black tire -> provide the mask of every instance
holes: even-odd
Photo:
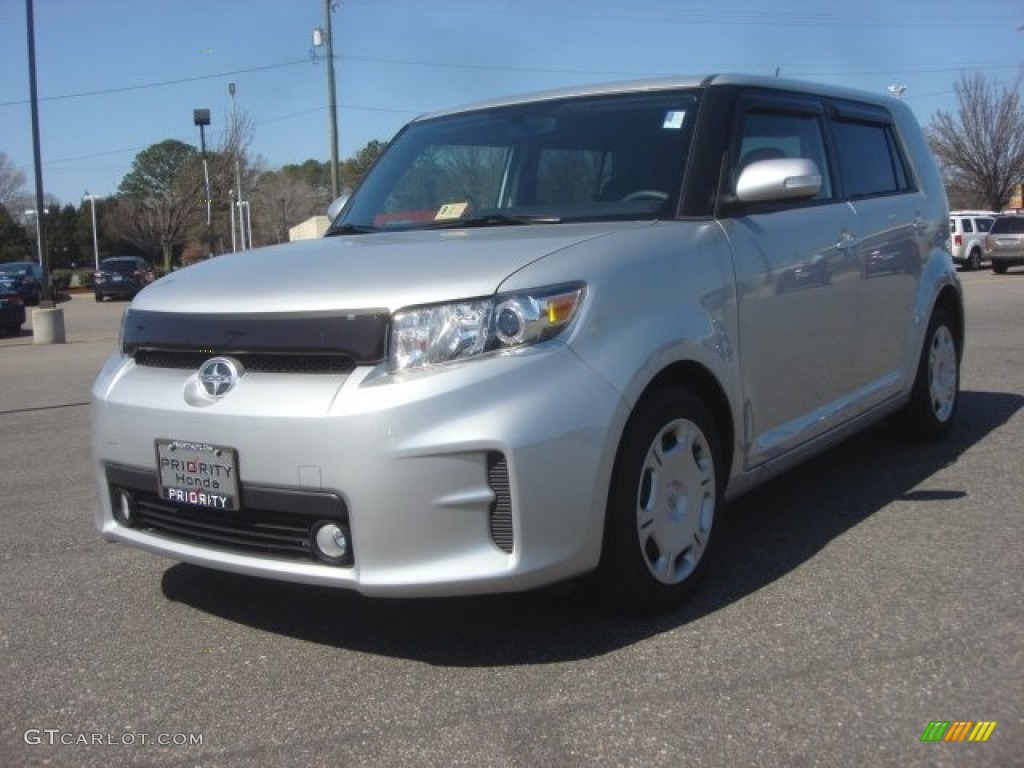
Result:
[[[982,260],[980,249],[975,248],[970,253],[966,262],[966,269],[969,271],[975,271],[980,269]]]
[[[1008,264],[992,261],[992,271],[996,274],[1005,274],[1008,269]]]
[[[592,596],[617,610],[633,613],[655,613],[669,610],[684,600],[704,573],[722,527],[722,511],[726,470],[723,462],[717,427],[704,404],[687,389],[674,388],[657,391],[640,402],[629,421],[618,450],[608,497],[602,557],[592,581]]]
[[[907,405],[890,420],[891,425],[902,436],[908,439],[923,441],[937,440],[947,435],[952,428],[958,411],[960,378],[959,373],[962,348],[950,315],[944,308],[936,307],[930,319],[920,357],[910,400]]]
[[[100,293],[96,293],[94,294],[95,298],[95,302],[102,302],[103,300],[103,295]]]

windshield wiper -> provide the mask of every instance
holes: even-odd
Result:
[[[371,226],[350,224],[342,224],[344,225],[333,226],[325,233],[325,237],[337,235],[358,234],[365,234],[379,232],[379,228]]]
[[[538,215],[483,214],[478,216],[463,218],[446,219],[425,224],[422,228],[427,229],[450,228],[471,228],[495,226],[520,225],[551,224],[561,223],[561,218],[552,216]]]

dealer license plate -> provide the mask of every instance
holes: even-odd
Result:
[[[167,440],[158,439],[156,443],[159,493],[162,499],[173,502],[224,510],[239,510],[239,494],[237,453],[234,448],[177,440]]]

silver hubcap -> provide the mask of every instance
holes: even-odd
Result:
[[[649,572],[660,582],[669,585],[681,583],[694,571],[704,553],[712,527],[715,509],[715,470],[709,445],[702,431],[692,421],[681,419],[666,424],[659,432],[648,449],[641,472],[637,502],[637,519],[640,548]]]
[[[949,329],[944,325],[937,328],[930,347],[928,364],[930,400],[934,414],[941,423],[950,419],[955,404],[957,383],[957,363],[955,342]]]

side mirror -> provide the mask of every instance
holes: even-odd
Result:
[[[346,205],[351,196],[351,192],[345,191],[328,206],[327,213],[328,219],[333,222],[334,220]]]
[[[822,179],[819,169],[812,160],[805,158],[778,158],[755,162],[743,169],[736,183],[736,200],[742,203],[753,203],[813,198],[821,191]]]

